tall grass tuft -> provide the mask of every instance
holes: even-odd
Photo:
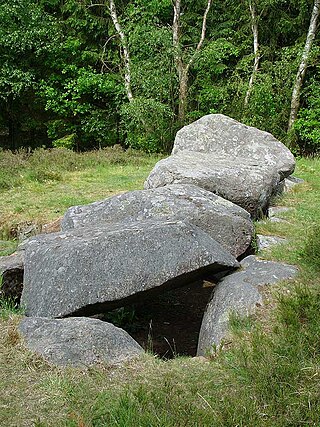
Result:
[[[316,271],[320,271],[320,224],[313,224],[309,230],[307,234],[307,238],[304,246],[300,253],[301,258],[304,263],[311,268]]]

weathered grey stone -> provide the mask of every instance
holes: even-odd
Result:
[[[254,217],[258,217],[266,213],[272,196],[279,183],[280,178],[278,173],[267,165],[263,165],[249,159],[235,158],[233,156],[225,157],[217,157],[217,155],[196,152],[182,151],[166,159],[159,161],[151,172],[145,183],[145,189],[160,187],[170,184],[186,184],[190,183],[212,192],[240,206],[246,210]]]
[[[9,256],[0,257],[0,274],[1,278],[0,297],[8,298],[12,299],[17,302],[19,302],[21,296],[23,284],[24,262],[23,252],[17,252]]]
[[[228,253],[213,239],[197,227],[179,221],[165,222],[146,221],[127,225],[119,224],[96,228],[80,228],[71,231],[39,236],[31,239],[25,249],[25,264],[24,287],[21,301],[25,308],[27,316],[40,317],[63,317],[75,314],[92,314],[122,306],[137,299],[141,299],[151,293],[156,293],[166,288],[181,286],[207,273],[236,268],[238,264],[234,257]]]
[[[178,131],[176,136],[172,154],[176,154],[182,151],[193,151],[207,153],[211,153],[228,159],[240,158],[249,159],[260,164],[266,165],[277,171],[282,179],[288,176],[293,172],[295,165],[294,157],[288,148],[275,138],[271,134],[243,124],[229,117],[219,114],[211,114],[203,117]]]
[[[263,299],[259,287],[266,285],[274,284],[282,280],[287,280],[292,278],[296,275],[298,271],[296,267],[280,263],[260,260],[255,256],[249,256],[241,262],[242,269],[222,279],[213,292],[212,297],[206,309],[203,319],[199,337],[197,355],[205,355],[211,351],[213,346],[219,346],[222,339],[226,337],[228,333],[228,325],[230,313],[236,313],[237,315],[244,316],[253,313],[258,305],[263,305]]]
[[[269,208],[268,214],[270,218],[272,217],[276,217],[280,214],[281,215],[283,213],[288,212],[293,209],[292,208],[283,206],[273,206]]]
[[[284,181],[284,191],[287,192],[292,190],[292,188],[299,184],[303,183],[304,181],[303,179],[296,177],[292,175],[289,175]]]
[[[288,242],[288,240],[277,236],[273,236],[257,234],[257,242],[258,250],[262,250],[267,249],[273,246],[279,245],[280,244],[284,244]]]
[[[79,318],[56,319],[40,318],[24,318],[20,324],[19,329],[27,347],[32,351],[37,353],[44,357],[45,360],[55,365],[66,366],[84,367],[99,363],[114,364],[124,362],[137,357],[143,353],[143,349],[123,330],[111,324],[94,319],[81,317]]]
[[[210,192],[189,184],[170,185],[149,190],[138,190],[111,197],[102,201],[83,206],[75,206],[68,209],[62,221],[62,230],[66,231],[74,228],[96,226],[100,224],[109,224],[120,222],[127,224],[143,220],[186,220],[190,223],[197,226],[206,232],[225,248],[229,252],[236,257],[244,253],[248,248],[252,240],[253,232],[253,225],[248,212],[236,205]]]

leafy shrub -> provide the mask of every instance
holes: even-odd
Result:
[[[299,148],[303,154],[315,154],[320,152],[320,81],[314,79],[308,89],[306,93],[307,104],[305,108],[300,109],[299,115],[294,125],[294,129],[297,134]]]
[[[76,141],[76,136],[75,134],[71,134],[55,140],[52,143],[55,148],[63,148],[70,149],[74,148]]]
[[[130,103],[123,106],[121,111],[123,127],[126,133],[126,144],[130,147],[136,149],[140,149],[150,153],[153,152],[167,151],[172,143],[173,137],[173,131],[172,122],[173,114],[169,107],[154,99],[136,98]]]

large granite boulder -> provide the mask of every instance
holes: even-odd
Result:
[[[0,257],[0,279],[1,283],[0,290],[0,297],[4,298],[8,298],[18,303],[20,299],[23,285],[24,263],[23,252],[17,252],[9,256]]]
[[[236,205],[210,192],[190,184],[170,185],[154,189],[133,191],[111,197],[104,200],[83,206],[75,206],[68,209],[62,221],[62,231],[80,227],[88,227],[119,222],[126,224],[130,224],[137,221],[150,220],[166,221],[171,220],[186,220],[190,223],[197,226],[206,232],[225,248],[229,252],[236,257],[242,255],[249,248],[253,234],[253,225],[248,212]]]
[[[223,249],[221,245],[200,229],[187,223],[177,221],[167,222],[144,221],[127,225],[120,224],[88,229],[84,228],[31,238],[25,248],[25,263],[24,286],[21,302],[25,308],[27,316],[40,317],[63,317],[75,314],[80,315],[97,313],[122,306],[130,302],[141,301],[143,297],[158,293],[164,289],[181,286],[201,276],[223,270],[233,269],[238,266],[236,259]]]
[[[215,288],[205,311],[199,336],[197,355],[205,355],[211,352],[214,346],[219,346],[223,338],[227,337],[229,318],[231,313],[241,316],[245,316],[254,313],[257,306],[263,305],[263,297],[261,291],[262,286],[268,285],[293,278],[299,271],[296,267],[276,262],[266,261],[261,260],[254,256],[249,256],[242,261],[240,270],[222,279]]]
[[[279,174],[266,165],[262,165],[249,159],[235,158],[231,156],[224,158],[212,154],[183,151],[158,162],[150,174],[145,183],[145,189],[161,187],[170,184],[193,184],[218,195],[240,206],[251,214],[255,218],[259,217],[267,213],[271,198],[279,184]]]
[[[171,156],[158,162],[150,174],[145,184],[145,189],[180,183],[191,183],[214,193],[244,208],[255,218],[267,213],[271,197],[283,191],[285,178],[293,172],[295,165],[295,161],[291,152],[279,141],[270,134],[240,123],[226,116],[219,114],[211,114],[204,117],[178,131]]]
[[[231,118],[221,114],[210,114],[203,117],[178,131],[175,140],[172,154],[176,154],[182,151],[187,151],[209,153],[222,157],[232,159],[239,158],[248,159],[259,164],[265,165],[279,173],[281,180],[291,174],[295,167],[295,162],[294,157],[288,148],[287,148],[271,134],[253,127],[247,126]]]
[[[143,353],[143,350],[135,340],[129,336],[127,332],[108,323],[94,319],[81,317],[79,318],[56,319],[40,318],[24,318],[19,326],[19,331],[23,338],[26,345],[30,350],[39,354],[48,362],[56,365],[65,366],[86,367],[98,363],[115,364],[127,361],[137,357]]]

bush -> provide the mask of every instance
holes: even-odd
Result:
[[[140,149],[150,153],[155,152],[168,151],[171,147],[174,132],[173,125],[173,114],[169,107],[154,99],[136,98],[131,103],[123,105],[121,113],[123,128],[126,134],[126,145],[135,149]]]

